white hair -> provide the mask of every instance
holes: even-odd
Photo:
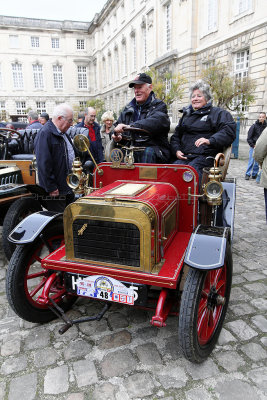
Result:
[[[200,79],[194,83],[189,89],[190,100],[192,97],[192,95],[194,91],[198,89],[199,90],[203,93],[203,95],[207,101],[211,100],[212,97],[211,90],[210,86],[202,80]]]
[[[57,105],[54,110],[52,116],[54,118],[58,118],[59,116],[66,117],[70,111],[73,115],[73,111],[72,107],[65,103],[60,103],[62,104]]]

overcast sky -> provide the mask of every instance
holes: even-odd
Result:
[[[1,0],[0,11],[0,15],[44,19],[63,20],[83,21],[90,22],[96,13],[100,12],[107,0],[47,0],[39,2],[36,0]]]

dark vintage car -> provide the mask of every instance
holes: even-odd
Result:
[[[231,247],[233,236],[235,193],[235,180],[225,178],[231,150],[227,149],[226,154],[217,155],[214,168],[204,172],[201,193],[198,192],[199,178],[194,168],[185,165],[139,164],[134,163],[134,146],[129,149],[112,149],[111,161],[96,166],[93,175],[93,187],[88,186],[88,175],[84,174],[78,158],[74,161],[73,172],[68,178],[69,184],[81,197],[66,208],[63,215],[49,212],[39,212],[28,217],[19,224],[10,235],[10,240],[17,246],[9,264],[6,280],[6,290],[10,307],[23,319],[37,323],[45,323],[59,316],[64,322],[60,334],[64,332],[74,324],[93,320],[100,320],[112,304],[117,303],[154,311],[149,324],[158,327],[164,327],[169,316],[178,316],[179,345],[187,359],[197,363],[204,361],[214,348],[221,330],[226,313],[230,295],[232,275],[232,262]],[[101,313],[72,321],[66,313],[79,296],[104,304]],[[82,151],[88,149],[88,140],[79,134],[74,140],[76,146]]]
[[[19,128],[18,131],[0,126],[0,223],[3,225],[2,236],[3,249],[7,259],[10,259],[15,248],[15,245],[7,240],[7,236],[16,225],[27,216],[41,210],[45,207],[45,192],[38,184],[38,179],[35,166],[34,145],[34,140],[39,130],[35,129],[25,128],[27,124],[19,122],[12,122]],[[87,129],[73,127],[69,129],[69,133],[72,138],[81,133],[87,134]]]

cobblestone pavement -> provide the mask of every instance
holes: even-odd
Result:
[[[86,323],[72,328],[62,336],[57,333],[61,324],[58,320],[44,325],[28,323],[17,317],[8,306],[5,293],[5,275],[7,263],[0,248],[0,342],[1,350],[0,373],[0,399],[10,400],[53,399],[75,400],[104,399],[126,400],[131,399],[166,399],[207,400],[211,399],[230,400],[244,400],[267,399],[267,320],[266,316],[267,304],[267,270],[266,259],[267,231],[265,221],[263,191],[255,181],[244,181],[247,159],[248,147],[245,142],[240,142],[240,160],[232,159],[230,164],[229,175],[237,177],[237,194],[234,243],[233,248],[234,270],[233,284],[229,309],[218,344],[209,359],[201,365],[194,365],[184,359],[178,350],[177,325],[177,318],[169,318],[166,328],[158,329],[149,325],[151,314],[129,308],[113,305],[101,322]],[[95,313],[95,303],[80,299],[70,312],[72,316]]]

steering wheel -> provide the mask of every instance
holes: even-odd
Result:
[[[10,141],[13,139],[19,144],[19,139],[21,138],[21,134],[15,130],[14,129],[6,128],[0,128],[0,155],[1,159],[6,160],[8,157],[8,149]]]
[[[147,135],[151,136],[152,134],[152,133],[144,129],[140,128],[133,127],[130,126],[126,128],[125,126],[124,131],[126,132],[135,133],[137,134],[144,135],[148,136]],[[126,136],[122,135],[122,139],[124,139],[132,141],[134,140],[134,138],[132,134],[129,138],[129,136]]]
[[[133,127],[129,126],[130,127],[124,128],[125,133],[127,130],[127,132],[134,133],[142,135],[150,136],[153,134],[145,129]],[[110,156],[110,155],[112,151],[116,146],[117,143],[118,144],[123,147],[119,142],[116,143],[114,140],[111,140],[107,145],[105,151],[105,160],[107,161],[111,161]],[[127,147],[130,149],[134,148],[134,135],[126,136],[127,135],[122,135],[122,139],[128,141],[126,142],[130,142],[130,146]]]
[[[7,139],[17,139],[17,140],[21,138],[21,134],[15,130],[10,128],[0,128],[0,136]],[[6,134],[2,133],[2,131],[6,132]]]

